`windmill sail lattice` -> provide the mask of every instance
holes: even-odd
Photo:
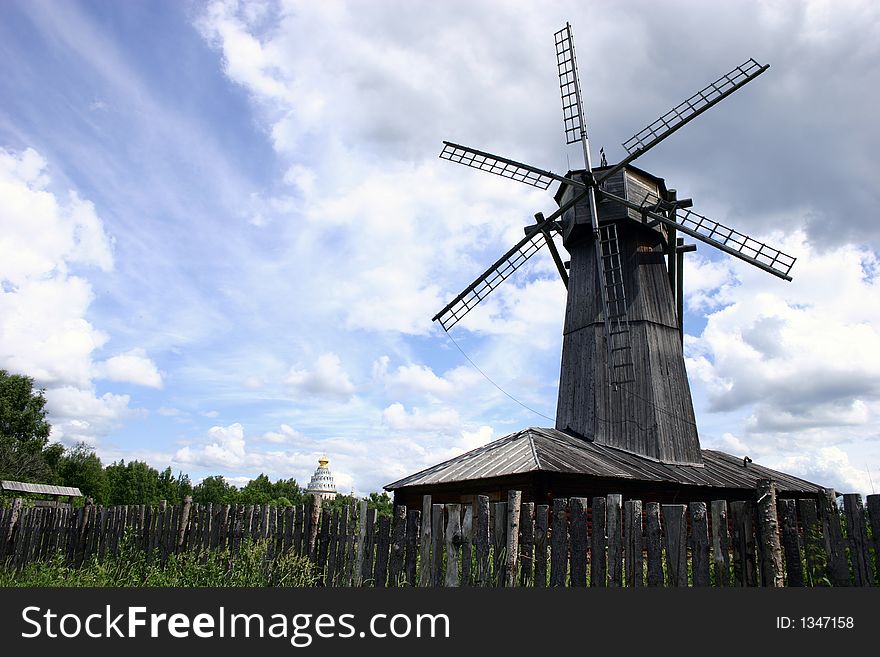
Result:
[[[566,24],[565,28],[554,34],[555,40],[557,64],[563,111],[563,120],[567,144],[579,142],[584,128],[582,106],[571,32],[570,25]]]

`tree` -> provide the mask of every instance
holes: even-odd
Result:
[[[267,475],[261,473],[258,477],[249,481],[239,492],[239,501],[244,504],[265,504],[274,499],[274,488],[270,480]]]
[[[387,492],[383,491],[381,494],[374,492],[369,494],[368,501],[368,508],[375,508],[377,511],[377,516],[384,516],[393,517],[393,503]]]
[[[174,476],[170,467],[167,467],[158,477],[157,493],[159,498],[174,504],[182,502],[185,497],[192,494],[193,489],[188,475],[179,472],[177,477]]]
[[[159,472],[142,461],[132,461],[127,464],[121,459],[118,463],[114,462],[106,468],[106,472],[109,491],[108,504],[156,504],[160,501],[159,492]]]
[[[61,485],[79,488],[84,497],[90,497],[98,504],[107,504],[109,496],[108,478],[102,463],[92,447],[82,441],[72,448],[66,450],[60,460],[56,469],[57,477]]]
[[[47,444],[51,426],[46,420],[47,411],[45,409],[46,400],[42,389],[34,390],[33,379],[22,375],[10,374],[5,370],[0,369],[0,478],[29,481],[49,481],[53,474],[44,457],[43,451]]]
[[[213,503],[211,504],[232,503],[237,500],[238,492],[237,488],[225,481],[223,475],[209,476],[193,488],[192,496],[194,502],[201,504]]]

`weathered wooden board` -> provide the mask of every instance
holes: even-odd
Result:
[[[687,507],[683,505],[661,505],[664,534],[664,546],[666,554],[666,562],[668,577],[668,587],[686,587],[688,583],[687,560]]]
[[[590,560],[590,585],[594,587],[606,587],[606,562],[606,497],[593,497],[592,502],[592,526]]]
[[[569,532],[570,536],[570,586],[577,587],[585,587],[587,583],[588,528],[587,523],[588,499],[581,497],[573,497],[569,499],[570,522]]]
[[[860,494],[844,494],[844,508],[851,555],[853,576],[855,586],[873,586],[873,576],[869,553],[870,545],[867,533],[867,525],[865,517],[865,513]]]
[[[550,587],[561,587],[566,585],[567,573],[568,551],[567,510],[567,500],[563,498],[553,499],[553,509],[551,535],[551,564]]]
[[[726,500],[715,500],[711,502],[712,534],[712,550],[714,566],[715,584],[720,587],[728,587],[730,583],[730,542],[728,526],[728,509]]]
[[[627,500],[624,504],[624,526],[625,566],[626,587],[644,587],[643,535],[642,518],[642,502],[638,500]]]

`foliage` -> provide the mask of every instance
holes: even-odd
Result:
[[[107,476],[100,459],[88,444],[82,442],[63,452],[55,467],[56,479],[61,485],[79,488],[85,497],[90,497],[98,504],[107,504],[109,495],[109,489]]]
[[[19,572],[0,570],[0,587],[298,587],[313,586],[317,581],[317,568],[308,558],[288,553],[271,560],[267,556],[267,541],[243,541],[238,554],[233,559],[228,550],[209,552],[206,558],[194,552],[171,555],[163,566],[157,555],[148,560],[146,554],[135,547],[130,535],[117,556],[100,560],[95,556],[79,568],[69,568],[63,555],[59,553],[48,561],[31,563]]]
[[[373,508],[377,510],[377,517],[385,516],[389,517],[393,517],[393,502],[387,492],[383,491],[382,493],[378,493],[374,492],[369,494],[368,501],[368,508]]]
[[[238,491],[234,485],[228,483],[222,475],[209,476],[193,488],[193,501],[200,504],[213,504],[232,503],[237,499]]]
[[[46,481],[52,478],[52,472],[43,453],[47,445],[51,428],[46,418],[44,389],[34,390],[33,379],[20,375],[10,374],[5,370],[0,369],[0,478],[22,481]]]
[[[109,490],[107,503],[111,505],[126,504],[156,504],[163,500],[175,504],[181,502],[185,496],[191,494],[193,490],[188,475],[181,473],[175,478],[170,467],[161,473],[144,462],[135,460],[127,463],[123,460],[110,464],[105,470]]]

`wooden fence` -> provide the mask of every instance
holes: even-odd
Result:
[[[492,503],[483,495],[472,505],[435,504],[426,496],[421,510],[395,506],[393,517],[380,517],[364,502],[332,513],[313,506],[183,505],[58,508],[25,508],[19,499],[0,513],[0,567],[14,568],[61,553],[72,566],[118,553],[126,531],[149,558],[165,560],[177,552],[228,549],[234,557],[245,539],[266,540],[268,559],[287,552],[307,555],[317,563],[324,586],[787,586],[871,586],[879,583],[880,495],[867,496],[867,510],[858,494],[845,495],[842,514],[830,490],[824,499],[778,500],[771,482],[760,483],[755,501],[672,504],[645,503],[613,494],[604,497],[555,499],[552,506],[521,502],[520,492],[511,491],[507,501]]]

